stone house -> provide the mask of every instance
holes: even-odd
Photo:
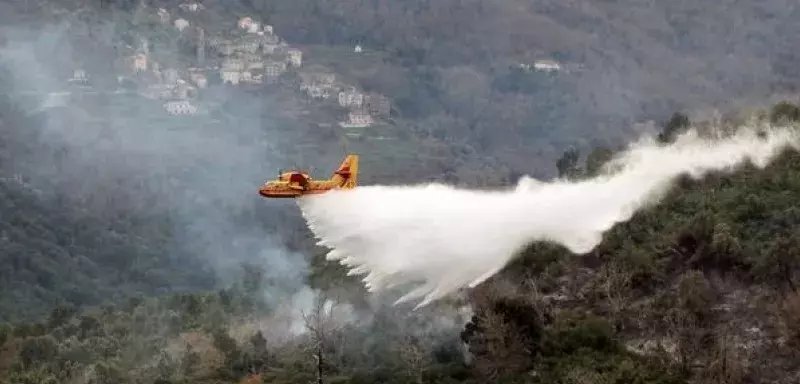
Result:
[[[345,107],[352,107],[359,108],[363,106],[364,100],[364,95],[360,92],[355,89],[355,87],[351,87],[345,91],[340,91],[338,95],[338,102],[340,106]]]
[[[287,69],[287,65],[285,62],[269,60],[264,63],[264,72],[265,76],[270,77],[277,77],[284,73]]]

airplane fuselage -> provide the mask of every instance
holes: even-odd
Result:
[[[358,163],[358,155],[348,155],[329,179],[325,180],[315,180],[306,173],[301,171],[279,172],[278,178],[267,182],[259,188],[259,194],[264,197],[271,198],[294,198],[306,195],[316,195],[325,193],[335,189],[352,189],[357,185]]]
[[[331,190],[340,188],[340,186],[334,182],[324,181],[309,181],[305,188],[301,186],[287,182],[271,182],[266,184],[259,190],[259,194],[265,197],[274,198],[294,198],[305,195],[313,195],[325,193]]]

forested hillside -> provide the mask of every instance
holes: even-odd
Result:
[[[612,145],[629,139],[638,129],[631,124],[652,119],[664,123],[675,110],[706,112],[715,105],[724,111],[764,100],[778,94],[795,92],[800,80],[793,69],[799,61],[791,42],[800,35],[797,25],[798,6],[787,0],[772,0],[755,3],[735,1],[702,5],[681,2],[595,1],[514,1],[498,3],[483,0],[426,2],[420,1],[371,2],[352,0],[324,3],[314,1],[208,0],[202,13],[181,12],[180,16],[209,28],[209,33],[226,29],[240,16],[250,16],[273,26],[277,33],[306,53],[307,61],[334,65],[343,77],[356,80],[358,86],[390,96],[397,116],[404,117],[420,134],[431,135],[455,145],[467,144],[483,156],[497,157],[518,172],[552,176],[550,164],[567,146],[575,145],[586,151],[597,145]],[[176,33],[133,22],[133,15],[162,7],[175,10],[180,1],[106,1],[98,3],[59,2],[57,14],[74,15],[72,43],[90,52],[114,52],[114,46],[105,41],[113,28],[130,35],[125,42],[134,45],[137,33],[165,43]],[[350,53],[357,43],[371,53],[382,53],[381,58],[363,69],[350,54],[348,60],[331,60],[323,46]],[[48,9],[45,2],[7,4],[9,21],[14,13],[36,15],[12,19],[37,24],[50,19],[38,15]],[[553,72],[527,71],[520,67],[542,59],[556,59],[564,70]],[[97,71],[109,62],[84,58],[74,57]],[[182,52],[191,54],[193,48],[189,42]],[[82,23],[96,24],[95,32]]]
[[[31,161],[31,152],[43,163],[51,161],[55,164],[66,157],[64,148],[46,148],[36,141],[38,120],[19,110],[5,94],[0,101],[0,204],[0,320],[30,319],[48,312],[50,308],[63,304],[99,304],[105,301],[117,302],[133,293],[157,294],[175,289],[213,288],[214,275],[194,256],[168,251],[173,249],[171,241],[173,226],[168,216],[155,214],[151,211],[122,206],[125,199],[120,196],[97,196],[108,192],[122,192],[109,185],[104,191],[92,190],[80,197],[66,189],[41,189],[28,181],[38,176],[29,172],[37,167]],[[77,189],[85,189],[73,180],[65,180]]]
[[[514,264],[473,291],[466,297],[473,310],[472,320],[459,332],[457,324],[446,325],[449,303],[441,303],[418,314],[365,302],[330,306],[320,295],[307,313],[295,314],[289,307],[274,306],[260,294],[265,284],[256,266],[246,269],[239,283],[217,292],[172,295],[159,298],[132,298],[125,303],[86,310],[59,306],[43,321],[2,327],[0,364],[5,382],[151,382],[294,382],[321,379],[325,382],[356,383],[376,382],[419,383],[478,382],[577,383],[584,382],[649,383],[763,382],[790,383],[800,364],[796,354],[798,303],[796,276],[800,251],[796,228],[800,155],[788,152],[763,172],[751,166],[732,175],[714,175],[703,181],[686,180],[659,205],[635,215],[630,222],[614,227],[597,250],[578,258],[560,248],[544,244],[531,245]],[[776,117],[797,117],[798,107],[784,103],[775,108]],[[665,142],[683,127],[678,116],[662,135]],[[578,163],[572,168],[574,177],[590,176],[589,164]],[[310,333],[294,333],[306,327]]]
[[[704,110],[712,104],[725,110],[734,105],[758,102],[777,93],[796,91],[798,57],[792,43],[800,34],[796,21],[800,9],[792,1],[778,0],[755,2],[729,1],[711,3],[618,1],[504,1],[468,0],[371,2],[355,0],[320,3],[314,0],[282,1],[208,1],[209,6],[242,15],[255,14],[272,25],[289,40],[299,44],[363,44],[365,48],[389,53],[392,57],[369,71],[354,73],[365,85],[397,98],[400,111],[457,142],[466,141],[485,154],[497,156],[520,172],[552,172],[546,165],[569,145],[577,145],[586,151],[599,144],[606,145],[630,138],[631,123],[652,119],[663,123],[674,110]],[[518,68],[518,64],[531,64],[538,59],[557,59],[566,70],[552,73],[529,73]]]
[[[180,11],[178,1],[0,1],[0,383],[289,383],[315,381],[329,383],[589,383],[793,383],[799,368],[800,298],[797,293],[800,157],[788,153],[764,171],[749,168],[732,175],[684,182],[661,204],[612,229],[598,249],[583,258],[546,244],[531,245],[512,266],[466,295],[416,313],[369,294],[339,266],[325,261],[293,204],[263,200],[256,193],[257,186],[280,169],[300,164],[325,178],[346,151],[362,154],[362,184],[440,181],[472,187],[507,186],[523,174],[590,177],[618,145],[640,130],[634,123],[653,119],[665,142],[694,121],[692,112],[712,106],[731,107],[731,116],[798,87],[793,42],[798,35],[798,5],[784,0],[715,3],[612,1],[418,1],[208,0],[202,13]],[[273,26],[290,44],[302,50],[308,66],[323,66],[360,88],[385,94],[392,102],[390,124],[353,136],[317,121],[335,121],[337,110],[308,102],[284,75],[278,85],[251,92],[212,83],[201,98],[214,106],[206,116],[166,117],[159,104],[133,95],[110,95],[121,87],[122,52],[147,37],[164,62],[178,67],[197,47],[171,25],[148,21],[160,6],[207,29],[209,35],[232,28],[239,17],[249,15]],[[77,67],[90,72],[95,92],[57,96]],[[774,122],[800,121],[800,108],[785,102],[761,114]],[[531,71],[527,66],[540,59],[555,59],[564,66],[557,72]],[[364,56],[352,55],[355,44],[364,46]]]

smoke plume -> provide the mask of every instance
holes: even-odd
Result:
[[[606,172],[594,178],[580,181],[555,180],[548,183],[525,177],[512,190],[492,191],[463,190],[440,184],[405,186],[373,185],[304,198],[298,202],[310,228],[323,246],[332,248],[326,258],[338,261],[349,268],[351,275],[363,274],[366,287],[373,292],[408,284],[418,284],[396,302],[422,299],[417,309],[464,287],[474,287],[502,269],[520,251],[531,242],[548,241],[562,245],[574,253],[588,253],[601,242],[603,234],[616,224],[630,219],[635,212],[660,200],[679,176],[686,174],[696,179],[711,171],[731,171],[748,160],[761,169],[788,147],[798,149],[798,134],[793,130],[768,127],[758,130],[748,128],[722,139],[701,138],[694,130],[684,134],[669,146],[660,145],[649,136],[637,141],[607,164]]]
[[[166,289],[206,289],[228,284],[240,278],[242,262],[263,266],[271,285],[265,294],[277,300],[302,287],[307,262],[303,257],[285,248],[278,233],[269,229],[292,224],[280,221],[281,207],[271,207],[272,217],[264,217],[259,209],[268,203],[256,193],[257,186],[278,167],[273,160],[283,154],[271,147],[288,138],[278,128],[269,103],[243,92],[212,85],[203,90],[203,97],[192,102],[215,113],[202,113],[197,116],[169,116],[162,107],[163,101],[142,97],[118,84],[118,79],[131,75],[126,71],[91,67],[92,62],[114,62],[119,56],[115,51],[94,50],[70,43],[75,37],[68,31],[84,26],[78,21],[69,20],[40,30],[21,28],[6,28],[1,31],[7,41],[0,49],[0,68],[8,74],[1,90],[13,96],[14,104],[26,112],[26,120],[7,125],[4,137],[24,137],[28,150],[15,152],[12,164],[4,164],[0,171],[20,174],[35,188],[53,196],[67,197],[69,204],[89,212],[98,219],[125,227],[115,230],[129,234],[136,228],[165,228],[169,230],[135,233],[143,247],[158,247],[171,261],[171,267],[191,277],[181,281],[174,273],[158,282]],[[67,82],[73,70],[86,68],[92,86],[76,87]]]

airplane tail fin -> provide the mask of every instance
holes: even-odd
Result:
[[[338,168],[330,179],[340,185],[344,189],[350,189],[357,186],[358,172],[358,156],[352,154],[345,157],[339,168]]]

